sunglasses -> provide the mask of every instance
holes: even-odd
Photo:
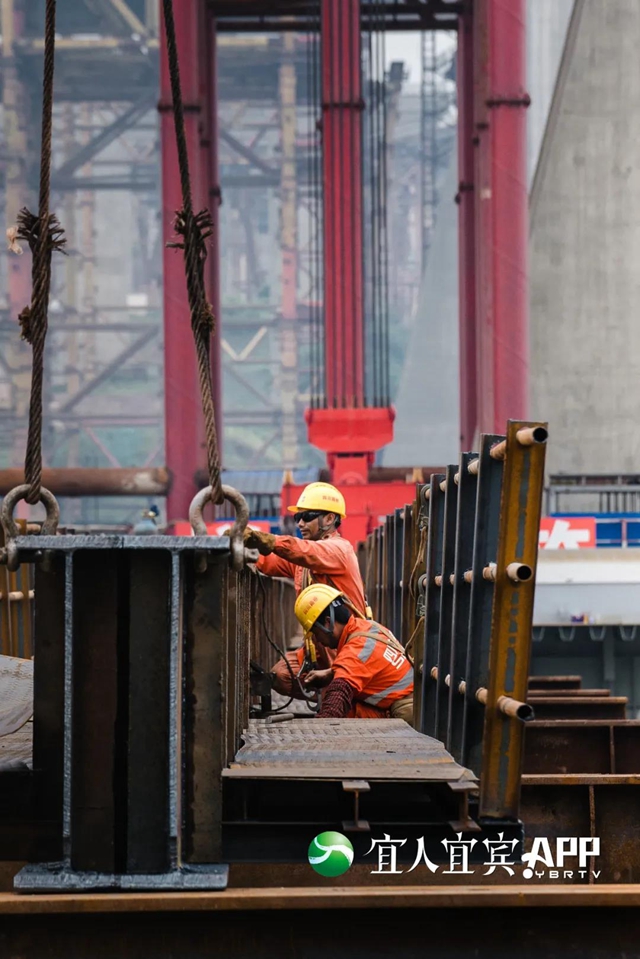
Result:
[[[302,511],[294,514],[294,521],[296,525],[301,521],[309,523],[323,515],[324,515],[322,511]]]

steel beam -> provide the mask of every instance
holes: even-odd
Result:
[[[210,356],[215,417],[219,448],[222,455],[224,442],[221,350],[222,336],[220,268],[220,209],[222,201],[219,166],[218,82],[218,39],[215,19],[205,14],[203,30],[206,42],[203,54],[204,60],[202,66],[206,95],[206,121],[202,126],[208,129],[208,142],[203,143],[207,174],[207,191],[205,195],[205,202],[211,212],[213,224],[209,244],[209,252],[207,260],[207,289],[216,322],[215,330],[210,343]]]
[[[360,34],[360,0],[321,0],[321,67],[324,227],[325,388],[329,407],[359,408],[364,405],[364,321],[362,191],[362,96]]]
[[[74,154],[52,173],[52,189],[59,189],[58,182],[64,184],[67,179],[109,145],[123,133],[137,124],[142,117],[153,108],[154,98],[150,95],[144,95],[141,99],[117,116],[115,120],[103,129],[87,143],[78,150]]]
[[[55,656],[45,656],[45,665],[57,667],[46,674],[39,670],[39,723],[57,752],[57,765],[49,762],[39,783],[43,796],[54,800],[54,816],[61,807],[62,858],[26,867],[15,877],[14,888],[19,891],[87,891],[93,889],[148,889],[225,888],[227,869],[210,856],[192,867],[185,855],[183,786],[210,770],[208,752],[214,730],[209,723],[202,741],[190,731],[191,765],[186,769],[181,702],[188,702],[197,715],[202,706],[199,688],[193,685],[198,664],[209,650],[203,648],[203,611],[192,602],[196,556],[205,557],[213,571],[229,561],[228,539],[223,537],[47,535],[18,537],[15,541],[20,563],[38,562],[40,547],[48,552],[48,570],[60,571],[57,595],[45,588],[42,598],[36,597],[36,620],[54,620]],[[205,575],[206,601],[216,623],[222,624],[226,602],[222,579]],[[227,702],[236,676],[232,673],[226,689],[220,685],[227,678],[219,654],[216,669],[208,676],[212,690],[220,689]],[[248,718],[240,712],[236,718],[212,718],[219,735],[236,720],[238,737]],[[219,818],[222,800],[220,769],[208,794]],[[185,623],[194,624],[201,634],[199,644],[186,643]],[[221,750],[219,763],[231,758]],[[61,699],[61,666],[64,678]]]
[[[524,446],[520,438],[533,424],[510,421],[507,431],[501,501],[501,522],[496,561],[488,690],[485,715],[480,801],[480,817],[517,818],[524,731],[523,723],[499,710],[499,699],[504,696],[522,702],[526,699],[531,653],[533,606],[544,473],[545,447],[543,441]],[[507,570],[515,562],[529,568],[530,574],[525,581],[513,582]],[[492,450],[493,458],[497,458],[497,447]]]
[[[204,427],[199,393],[195,350],[192,335],[186,284],[184,259],[180,251],[167,248],[166,244],[174,239],[174,220],[176,212],[182,208],[182,199],[164,25],[163,21],[160,32],[161,49],[160,62],[161,93],[162,199],[164,302],[165,409],[166,463],[176,479],[167,502],[167,517],[169,521],[186,518],[191,500],[196,491],[193,481],[194,473],[203,460],[204,442]],[[207,205],[203,200],[203,175],[201,158],[199,126],[201,119],[200,58],[197,53],[199,46],[200,23],[197,3],[174,3],[176,38],[181,71],[182,96],[185,107],[185,127],[192,185],[193,204],[196,211]]]
[[[477,0],[474,8],[475,110],[476,165],[474,183],[476,234],[477,305],[476,344],[478,355],[478,380],[477,384],[479,431],[496,433],[508,418],[525,418],[527,414],[529,386],[529,352],[527,262],[528,197],[526,171],[526,108],[530,102],[525,87],[525,0]]]
[[[631,774],[640,772],[640,721],[613,719],[569,719],[537,720],[527,724],[525,740],[524,774]]]
[[[129,344],[91,380],[83,385],[80,389],[55,410],[51,411],[53,416],[63,415],[71,411],[78,403],[102,384],[128,360],[142,349],[147,343],[158,335],[159,331],[156,327],[150,327]]]
[[[280,221],[282,260],[281,360],[282,454],[284,467],[292,467],[297,461],[298,453],[297,430],[298,408],[297,284],[298,280],[298,252],[296,158],[296,93],[295,38],[294,34],[286,34],[283,40],[284,52],[279,71],[279,97],[282,163],[281,172],[281,208]]]
[[[151,497],[168,495],[171,487],[171,475],[165,467],[142,469],[136,468],[60,468],[43,470],[43,485],[55,495],[63,497],[98,496],[140,496]],[[0,496],[4,496],[13,488],[24,483],[24,475],[22,469],[2,469],[0,473]]]
[[[244,144],[235,137],[226,129],[219,127],[219,137],[224,142],[236,153],[243,158],[252,166],[267,176],[277,176],[277,170],[271,165],[265,161],[248,146]]]
[[[461,450],[474,448],[478,421],[476,299],[476,263],[474,169],[474,81],[473,18],[468,9],[460,18],[458,36],[458,50],[456,64],[457,77],[458,131],[458,221],[460,366],[460,434]]]

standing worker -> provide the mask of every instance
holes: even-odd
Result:
[[[245,533],[245,545],[260,552],[257,569],[265,575],[292,578],[298,593],[313,582],[333,587],[344,595],[361,617],[366,617],[367,611],[364,588],[355,552],[351,544],[339,534],[339,525],[346,516],[345,498],[333,485],[315,481],[304,488],[296,505],[288,508],[294,514],[294,519],[302,538],[285,535],[276,535],[248,529]],[[281,694],[303,699],[305,695],[294,680],[302,667],[306,650],[302,647],[277,662],[273,668],[274,688]],[[335,655],[330,648],[319,646],[317,650],[319,668],[327,668]]]
[[[295,613],[306,635],[311,634],[318,645],[335,651],[335,658],[329,668],[312,670],[305,675],[302,683],[309,688],[324,688],[322,704],[317,714],[319,718],[401,718],[412,724],[413,714],[413,669],[400,642],[382,625],[355,615],[340,591],[327,585],[315,584],[303,590],[296,600]]]

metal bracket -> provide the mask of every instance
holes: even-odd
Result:
[[[447,782],[448,789],[457,796],[459,803],[459,819],[451,821],[448,823],[455,832],[482,832],[481,828],[471,817],[469,811],[469,795],[473,792],[477,792],[478,787],[476,783],[464,781]]]
[[[364,780],[344,780],[342,784],[343,791],[354,795],[354,817],[353,821],[346,820],[342,822],[342,827],[345,832],[371,832],[368,821],[359,819],[359,803],[360,793],[366,793],[370,792],[370,784]]]

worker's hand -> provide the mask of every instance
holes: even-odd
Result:
[[[247,549],[257,549],[261,555],[268,555],[273,552],[276,541],[275,535],[248,528],[244,532],[244,544]]]
[[[305,687],[316,688],[316,689],[323,688],[331,682],[333,678],[333,673],[331,669],[317,670],[312,670],[303,676],[303,682]]]

